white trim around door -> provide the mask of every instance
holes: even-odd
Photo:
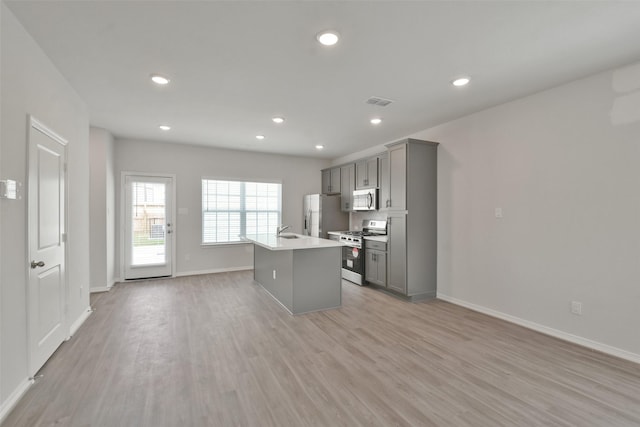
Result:
[[[120,228],[119,232],[120,240],[120,277],[124,280],[149,278],[154,277],[175,277],[176,234],[177,228],[175,223],[176,217],[176,178],[175,174],[149,173],[122,171],[120,178]],[[135,197],[133,188],[128,187],[134,184],[142,183],[151,187],[158,186],[164,188],[165,193],[162,198],[164,206],[162,221],[154,225],[155,230],[148,231],[158,235],[149,237],[160,237],[160,242],[145,242],[145,244],[157,243],[162,246],[157,246],[158,251],[154,252],[155,259],[139,262],[134,259],[135,251],[147,249],[137,246],[135,250],[133,246],[134,236],[140,231],[133,231],[132,204]],[[155,202],[149,199],[150,204]]]
[[[27,238],[27,250],[25,266],[28,278],[27,297],[28,372],[31,377],[40,369],[62,342],[68,338],[68,305],[69,293],[67,281],[68,257],[66,241],[67,231],[68,192],[67,167],[67,140],[33,117],[29,115],[28,144]]]

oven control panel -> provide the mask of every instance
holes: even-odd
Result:
[[[357,247],[361,247],[362,243],[361,242],[361,237],[357,236],[345,235],[341,235],[340,237],[340,241],[345,244],[349,246]]]

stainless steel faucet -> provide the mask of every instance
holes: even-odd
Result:
[[[287,229],[291,227],[289,226],[280,225],[277,229],[277,236],[280,236],[281,233]]]

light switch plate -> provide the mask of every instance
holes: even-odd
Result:
[[[0,180],[0,198],[5,199],[9,199],[13,200],[17,199],[17,182],[14,180]]]
[[[571,310],[572,314],[578,315],[582,315],[582,303],[577,301],[572,301],[571,304]]]
[[[495,208],[495,218],[503,218],[503,215],[502,208]]]

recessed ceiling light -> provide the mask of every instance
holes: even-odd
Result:
[[[284,117],[278,116],[274,117],[273,116],[272,120],[274,123],[279,124],[283,123],[285,121]]]
[[[382,119],[380,118],[372,118],[370,121],[371,124],[376,125],[380,124],[382,121]]]
[[[314,147],[318,150],[320,150],[324,149],[324,145],[317,145]]]
[[[470,78],[466,77],[462,77],[452,81],[452,83],[453,85],[458,87],[467,85],[470,81]]]
[[[316,37],[318,41],[322,44],[326,46],[330,46],[334,45],[338,42],[339,38],[339,34],[337,32],[333,31],[324,31],[319,33],[318,33]]]
[[[265,136],[263,135],[256,135],[256,139],[260,140],[264,140],[265,138]]]
[[[164,131],[167,131],[171,129],[171,126],[167,125],[160,125],[159,128]]]
[[[152,75],[151,76],[151,80],[155,83],[159,85],[165,85],[169,83],[170,81],[171,80],[166,77],[160,75],[154,74]]]

